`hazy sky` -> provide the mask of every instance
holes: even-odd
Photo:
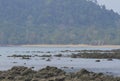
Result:
[[[119,13],[120,15],[120,0],[96,0],[101,4],[105,4],[106,6],[106,8],[111,9],[115,10],[114,11]]]

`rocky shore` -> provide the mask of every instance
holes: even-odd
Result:
[[[32,68],[25,67],[23,66],[15,66],[10,69],[6,71],[0,71],[0,81],[120,81],[120,77],[116,77],[105,75],[101,73],[98,73],[90,72],[85,69],[81,69],[80,71],[73,73],[66,73],[66,72],[62,70],[57,68],[58,67],[53,67],[47,66],[47,67],[37,71],[33,70],[33,66]]]
[[[68,57],[75,58],[92,58],[105,59],[111,60],[114,59],[120,59],[120,49],[117,49],[113,50],[78,50],[74,52],[78,52],[76,54],[72,53],[74,54],[68,55]]]
[[[9,57],[19,57],[17,58],[21,57],[23,59],[30,59],[32,57],[64,57],[79,58],[91,58],[106,59],[110,59],[108,60],[115,59],[120,59],[120,49],[116,49],[112,50],[77,50],[73,51],[69,50],[60,51],[61,53],[60,54],[52,55],[50,51],[46,52],[46,54],[41,55],[37,54],[39,55],[35,54],[37,55],[20,55],[14,54],[10,56],[6,56]],[[38,53],[42,53],[41,54],[45,52],[38,51],[34,51],[34,52]],[[69,55],[63,54],[65,53],[71,53]],[[29,51],[28,51],[29,53],[31,52]]]

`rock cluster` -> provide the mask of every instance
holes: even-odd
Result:
[[[74,58],[93,58],[104,59],[108,59],[108,61],[112,61],[112,59],[120,59],[120,49],[117,49],[113,50],[87,50],[75,51],[73,52],[77,52],[77,54],[73,54],[69,55],[69,57]]]
[[[31,69],[33,68],[29,68],[22,66],[16,66],[7,71],[0,71],[0,81],[120,81],[120,77],[118,77],[108,76],[101,73],[96,73],[90,72],[85,69],[81,69],[79,72],[73,73],[67,73],[62,70],[55,67],[53,67],[47,66],[47,67],[42,69],[38,71],[35,71]]]

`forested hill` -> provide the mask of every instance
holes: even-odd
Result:
[[[103,6],[99,6],[96,1],[97,0],[91,1],[93,0],[0,0],[0,45],[17,44],[120,44],[120,15],[119,15],[112,10],[108,10]]]

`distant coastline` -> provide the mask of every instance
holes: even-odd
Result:
[[[19,45],[17,46],[30,47],[85,47],[98,48],[96,47],[101,48],[116,48],[120,49],[120,45],[94,45],[80,44],[67,44],[69,45],[65,44],[66,45],[60,44],[40,44],[36,45]],[[15,45],[10,45],[13,46]]]
[[[113,48],[120,49],[120,45],[95,45],[81,44],[25,44],[27,45],[23,44],[25,45],[0,45],[0,47],[12,47],[16,46],[20,47],[18,46],[23,47],[83,47],[88,48],[86,47],[91,48]]]

